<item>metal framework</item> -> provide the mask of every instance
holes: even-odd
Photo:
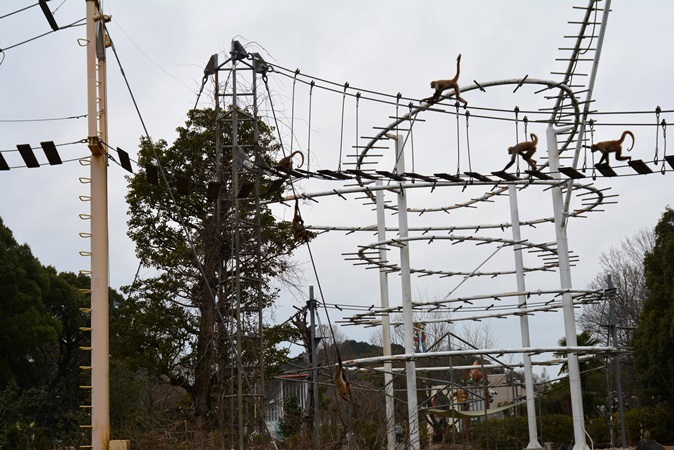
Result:
[[[265,371],[263,323],[264,302],[261,251],[262,240],[261,209],[261,170],[252,170],[249,161],[260,161],[262,149],[260,145],[257,84],[259,77],[266,76],[267,65],[258,54],[249,54],[238,41],[233,40],[229,58],[222,64],[217,65],[217,55],[214,55],[215,65],[216,152],[217,178],[214,185],[231,187],[227,195],[219,187],[215,207],[217,234],[223,247],[231,247],[231,255],[220,255],[218,266],[218,303],[229,320],[222,342],[226,349],[222,352],[228,362],[220,363],[222,378],[230,378],[229,392],[220,396],[220,409],[223,426],[228,415],[231,430],[237,431],[230,439],[230,446],[244,449],[252,432],[266,433],[264,413]],[[219,72],[227,72],[232,84],[221,86]],[[239,83],[239,72],[250,75],[249,83]],[[228,180],[225,170],[225,160],[231,161],[231,172]],[[242,124],[250,124],[247,138],[241,133]],[[233,216],[229,217],[228,205],[233,205]],[[227,126],[228,136],[223,131]],[[251,274],[251,260],[254,268]],[[255,299],[251,301],[251,291]],[[245,238],[247,245],[242,245]]]

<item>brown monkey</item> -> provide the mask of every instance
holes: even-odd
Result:
[[[459,101],[463,102],[465,107],[468,102],[460,96],[460,88],[458,84],[458,80],[460,73],[460,67],[461,53],[457,58],[457,69],[455,77],[450,80],[439,80],[431,81],[430,85],[435,91],[432,97],[421,100],[429,104],[433,104],[439,101],[441,96],[442,92],[449,89],[453,89],[455,97]]]
[[[480,365],[476,359],[473,364],[474,368],[470,370],[469,375],[470,373],[470,379],[475,383],[481,381],[483,377],[483,373],[480,369]]]
[[[537,136],[533,133],[531,133],[530,136],[532,140],[528,141],[522,142],[512,147],[508,147],[508,153],[512,155],[509,163],[504,167],[503,171],[507,170],[511,166],[513,165],[518,154],[528,163],[533,171],[537,170],[536,169],[536,160],[532,159],[533,154],[536,152],[536,148],[538,141]]]
[[[338,392],[340,396],[346,401],[354,405],[358,404],[352,400],[351,395],[352,389],[350,383],[346,377],[346,373],[343,367],[342,361],[338,353],[338,365],[334,375],[334,381]]]
[[[304,162],[304,156],[302,152],[298,150],[296,150],[289,155],[283,158],[278,162],[277,167],[278,168],[288,171],[292,170],[293,166],[293,159],[294,155],[298,154],[302,157],[302,161],[298,167],[302,166]]]
[[[629,135],[632,139],[632,146],[626,151],[631,151],[634,146],[635,140],[633,133],[629,130],[625,130],[622,134],[620,139],[601,142],[594,144],[590,147],[592,152],[599,151],[603,154],[597,165],[600,165],[604,160],[608,165],[609,153],[614,152],[616,153],[616,160],[620,161],[631,160],[631,156],[622,156],[622,144],[626,136]]]
[[[296,199],[294,215],[291,225],[294,237],[297,240],[306,242],[308,239],[308,231],[305,229],[303,220],[300,213],[298,199]]]

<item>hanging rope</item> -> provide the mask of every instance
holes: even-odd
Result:
[[[582,171],[585,172],[587,168],[587,145],[583,145],[583,158]],[[592,138],[593,132],[593,127],[594,121],[595,120],[591,119],[588,121],[590,132],[591,137],[590,140],[592,146],[593,136]],[[585,133],[587,136],[588,131],[589,130],[585,129]],[[584,137],[583,139],[584,143],[587,139],[587,137]]]
[[[656,134],[655,149],[654,164],[657,165],[658,163],[658,154],[659,136],[660,116],[661,110],[660,106],[657,106],[655,110],[656,114]]]
[[[294,134],[294,120],[295,114],[294,116],[295,102],[295,94],[296,80],[297,76],[300,72],[300,68],[296,69],[294,74],[292,88],[291,111],[291,120],[290,139],[290,143],[289,154],[293,155],[292,154],[293,150]]]
[[[515,106],[514,110],[515,116],[516,138],[516,145],[519,144],[519,120],[518,116],[520,110],[518,106]],[[516,156],[516,176],[519,177],[520,175],[520,160],[519,153],[517,153]],[[524,137],[526,142],[526,130],[525,132],[525,136]]]
[[[457,138],[457,176],[461,174],[460,167],[460,129],[459,110],[460,108],[458,100],[455,105],[456,124]]]
[[[305,240],[308,249],[314,273],[319,290],[320,295],[323,306],[328,322],[330,331],[333,341],[336,354],[340,367],[342,366],[342,362],[331,321],[327,307],[320,280],[311,248],[308,240]],[[279,130],[278,122],[273,104],[271,103],[272,114],[273,116],[277,131]],[[296,192],[294,184],[291,179],[290,186],[297,203],[298,196]],[[267,77],[262,77],[269,97],[271,98]],[[344,101],[345,95],[344,95],[342,109],[342,139],[343,137],[343,133]],[[341,165],[341,152],[342,142],[340,137],[340,167]],[[348,83],[346,83],[344,87],[344,93],[348,87]],[[282,140],[280,142],[282,147],[283,145]],[[279,141],[280,139],[280,131],[279,133]]]
[[[661,173],[664,174],[666,170],[665,165],[666,158],[667,154],[667,143],[666,130],[667,124],[665,119],[663,119],[661,123],[663,135],[663,157],[662,162]]]
[[[416,119],[416,115],[413,120],[412,117],[413,103],[411,102],[408,104],[410,121],[409,130],[409,136],[411,144],[412,163],[412,167],[411,171],[415,174],[415,153],[413,135],[413,129],[414,123]]]
[[[594,119],[590,119],[589,121],[590,135],[590,143],[591,143],[590,147],[595,144],[594,143],[594,125],[595,123]],[[594,154],[595,153],[591,152],[592,164],[592,179],[596,181],[596,170],[594,158]],[[587,159],[587,149],[586,147],[585,154],[585,159]]]
[[[399,116],[400,101],[402,97],[402,93],[398,92],[396,97],[395,114],[396,120]],[[396,155],[395,162],[394,166],[392,170],[393,173],[397,173],[397,166],[399,159],[402,155],[402,151],[398,153],[398,145],[395,146],[396,151]],[[396,140],[399,135],[399,124],[397,124],[395,132]]]
[[[469,132],[469,125],[470,111],[466,110],[465,114],[466,132],[466,137],[467,151],[468,161],[469,171],[472,172],[471,155],[470,147]]]
[[[340,138],[339,158],[338,167],[338,172],[341,172],[342,156],[343,137],[344,129],[344,118],[345,106],[346,92],[349,86],[349,82],[345,82],[344,87],[342,101],[341,115]]]
[[[529,136],[528,127],[529,118],[525,115],[522,120],[524,124],[524,133],[525,141],[527,140],[527,136]]]
[[[359,101],[361,96],[361,92],[357,92],[356,96],[355,125],[355,147],[357,156],[359,156],[358,137],[359,139]]]
[[[315,85],[315,81],[311,81],[310,85],[309,96],[309,110],[308,127],[307,160],[307,171],[310,171],[310,155],[311,131],[312,109],[312,99],[313,89]]]
[[[515,116],[516,139],[516,144],[520,143],[519,142],[519,122],[518,115],[520,110],[518,106],[515,106],[514,110]],[[526,139],[526,131],[525,133],[525,141]]]

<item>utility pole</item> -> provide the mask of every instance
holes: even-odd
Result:
[[[392,370],[392,363],[388,361],[384,363],[385,403],[386,414],[387,446],[387,450],[395,450],[396,445],[395,426],[396,426],[394,404],[394,394]],[[384,200],[384,194],[382,189],[377,189],[376,195],[377,215],[378,239],[381,243],[386,240],[386,232]],[[389,313],[387,312],[382,315],[382,336],[383,356],[391,356],[390,320]],[[382,308],[389,308],[389,297],[388,274],[384,268],[380,268],[379,272],[381,304]],[[387,257],[385,248],[379,245],[379,257],[381,261],[385,261]],[[375,183],[378,188],[383,185],[383,180],[377,180]]]
[[[564,322],[564,328],[567,346],[572,347],[577,346],[577,337],[576,332],[573,299],[568,291],[572,288],[567,231],[567,218],[564,213],[563,193],[561,184],[558,184],[551,189],[553,205],[554,219],[559,265],[560,286],[563,292],[562,297],[562,306]],[[574,435],[574,445],[573,450],[588,450],[585,437],[584,419],[578,354],[571,352],[567,354],[568,360],[569,382]],[[559,154],[557,134],[569,129],[554,129],[550,123],[546,131],[550,172],[553,178],[560,182],[561,178],[559,170]]]
[[[314,287],[309,285],[309,296],[310,298],[307,304],[310,314],[310,329],[311,351],[311,365],[312,369],[311,373],[312,387],[312,413],[314,425],[314,440],[316,449],[320,448],[320,424],[318,414],[319,405],[318,386],[317,346],[318,342],[316,335],[316,323],[315,318],[317,305],[317,301],[314,297]]]
[[[608,298],[609,304],[609,327],[612,343],[614,347],[618,348],[617,333],[615,307],[615,303],[616,289],[613,284],[611,275],[609,273],[606,278],[607,284],[607,289],[604,291]],[[624,422],[624,414],[622,388],[620,368],[619,355],[614,353],[613,358],[615,374],[616,386],[617,391],[621,431],[621,440],[622,448],[626,450],[626,434]],[[612,394],[610,401],[613,401]]]
[[[541,448],[538,438],[536,425],[535,398],[531,356],[526,352],[522,354],[524,370],[528,428],[529,432],[529,439],[526,449],[537,449]],[[517,197],[517,188],[512,183],[509,187],[509,194],[511,213],[511,217],[513,240],[516,242],[521,242],[521,235],[519,213]],[[528,315],[526,314],[527,302],[526,296],[522,294],[518,298],[519,303],[518,308],[525,312],[520,317],[520,327],[522,347],[530,347],[530,335],[529,330]],[[523,248],[522,244],[516,243],[513,252],[515,258],[516,276],[517,288],[519,292],[524,292],[526,288],[525,284],[523,258],[522,254]]]
[[[91,179],[91,205],[90,209],[91,223],[91,396],[91,445],[93,449],[108,450],[110,437],[109,404],[109,345],[108,252],[107,155],[102,143],[108,141],[107,120],[107,89],[105,49],[108,43],[104,23],[110,19],[102,14],[100,0],[86,0],[86,34],[88,118],[88,146],[91,151],[90,175]]]
[[[415,352],[413,337],[414,332],[413,325],[410,267],[410,256],[408,236],[407,201],[405,190],[401,186],[398,196],[399,237],[404,242],[400,249],[401,284],[403,311],[405,353],[410,354]],[[410,450],[419,450],[421,446],[418,413],[416,369],[416,364],[414,360],[407,360],[405,365],[407,388],[409,437],[410,441],[409,446]],[[395,139],[396,159],[396,171],[400,174],[405,173],[404,142],[397,134]]]

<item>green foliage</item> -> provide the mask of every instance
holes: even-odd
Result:
[[[599,344],[599,340],[591,335],[593,334],[589,330],[585,330],[576,336],[577,346],[594,346]],[[590,369],[601,365],[601,362],[595,359],[587,359],[579,362],[579,366],[580,372],[585,372]],[[561,366],[558,374],[568,373],[568,365],[565,361]],[[557,352],[552,355],[556,358],[567,358],[567,353],[563,352]],[[558,340],[558,344],[561,346],[567,346],[566,337],[563,337]]]
[[[610,417],[597,417],[585,421],[585,427],[586,431],[590,436],[594,444],[610,443],[611,439],[610,421]],[[614,417],[614,426],[616,426],[616,430],[619,430],[619,422],[617,421],[617,417]]]
[[[641,430],[650,432],[650,438],[662,443],[674,442],[674,412],[674,408],[671,404],[661,403],[656,405],[633,408],[625,413],[625,419],[628,442],[634,444],[641,438]]]
[[[0,388],[4,387],[14,377],[22,387],[30,386],[44,379],[44,373],[39,367],[45,360],[45,355],[40,350],[40,344],[56,343],[60,332],[60,324],[57,319],[51,316],[44,303],[44,296],[49,288],[49,282],[42,266],[32,254],[28,245],[19,245],[15,240],[12,233],[0,220],[0,344]]]
[[[185,126],[177,128],[178,136],[172,145],[161,139],[155,142],[141,138],[138,164],[143,168],[150,164],[160,167],[159,186],[148,182],[145,168],[129,179],[129,237],[135,242],[137,255],[144,265],[153,269],[153,274],[128,287],[129,298],[120,302],[117,314],[118,345],[114,353],[132,368],[185,389],[192,398],[195,416],[204,431],[218,418],[224,425],[229,408],[222,408],[215,414],[217,400],[236,394],[229,379],[233,371],[217,371],[217,367],[234,367],[240,362],[247,367],[245,389],[251,389],[260,378],[259,368],[262,355],[267,376],[272,374],[276,366],[287,359],[287,351],[276,348],[276,344],[290,335],[287,327],[268,327],[258,322],[257,309],[272,306],[278,294],[274,281],[287,276],[290,268],[287,256],[296,246],[289,222],[277,222],[269,208],[263,204],[257,209],[254,201],[236,200],[232,153],[234,131],[229,120],[224,120],[216,127],[214,109],[190,110]],[[271,166],[273,154],[277,149],[271,128],[261,121],[240,121],[236,134],[238,144],[252,161],[259,158]],[[191,180],[188,195],[178,195],[173,188],[177,175]],[[215,180],[222,185],[219,202],[207,198],[205,186]],[[238,170],[238,186],[255,181],[254,172]],[[233,340],[239,331],[246,336],[256,335],[261,328],[265,339],[244,339],[238,343]],[[236,227],[237,216],[247,224],[260,223],[260,228],[249,226]],[[260,193],[272,180],[263,175],[260,179]],[[220,111],[223,118],[232,115],[235,111]],[[222,145],[222,154],[216,154],[218,140]],[[249,111],[237,110],[237,114],[250,116]],[[238,305],[241,311],[240,320],[231,320],[239,312]],[[236,247],[240,250],[240,259],[234,257]],[[245,281],[235,286],[236,276]],[[248,281],[258,279],[260,285]]]
[[[543,435],[546,442],[554,442],[560,444],[573,442],[573,420],[571,415],[552,414],[554,415],[543,415],[542,420]]]
[[[597,358],[579,360],[580,379],[583,396],[583,410],[586,417],[596,417],[599,413],[599,407],[605,404],[606,400],[606,381],[604,369],[602,369],[603,361]],[[593,336],[590,331],[586,330],[577,335],[577,346],[594,346],[600,343],[599,339]],[[557,398],[570,406],[570,396],[568,388],[568,378],[565,381],[566,388],[562,391],[560,386],[560,394]],[[568,363],[563,363],[560,369],[559,373],[568,373]],[[560,346],[567,346],[566,337],[561,337],[558,342]],[[563,352],[556,352],[553,356],[557,358],[563,358],[568,355]],[[566,410],[570,413],[570,409]]]
[[[344,359],[362,358],[374,356],[380,356],[382,353],[382,347],[374,345],[365,342],[352,340],[347,339],[340,344],[340,353]]]
[[[279,430],[284,439],[284,441],[300,434],[301,433],[302,419],[302,411],[298,400],[296,396],[290,396],[284,400],[284,417],[279,422]]]
[[[472,435],[474,442],[484,448],[496,446],[496,448],[505,447],[511,447],[522,448],[526,443],[528,439],[528,432],[527,417],[518,416],[516,417],[508,417],[501,419],[495,419],[491,417],[486,421],[482,419],[472,427],[473,432]]]
[[[354,432],[360,437],[361,445],[359,448],[368,449],[375,449],[386,448],[387,437],[385,427],[382,427],[382,423],[371,420],[366,420],[366,418],[356,421]]]
[[[86,443],[80,426],[90,421],[85,410],[79,405],[90,404],[89,394],[78,386],[89,383],[89,373],[81,371],[79,366],[90,365],[90,355],[78,348],[90,344],[90,334],[80,329],[89,325],[89,315],[79,309],[89,306],[89,298],[79,290],[88,289],[91,284],[89,277],[67,273],[59,273],[52,267],[44,267],[33,256],[28,245],[18,245],[10,232],[0,221],[0,343],[0,449],[51,449],[58,443],[76,446]],[[111,390],[111,400],[114,405],[118,395],[124,395],[130,383],[123,383]],[[120,295],[111,289],[109,295],[112,306],[120,303]]]
[[[671,346],[674,341],[674,285],[674,210],[667,207],[655,229],[655,244],[652,251],[646,253],[644,261],[646,284],[650,293],[643,306],[641,318],[634,337],[634,353],[635,365],[648,397],[654,396],[672,402],[674,401],[671,390],[674,385],[674,353]]]

